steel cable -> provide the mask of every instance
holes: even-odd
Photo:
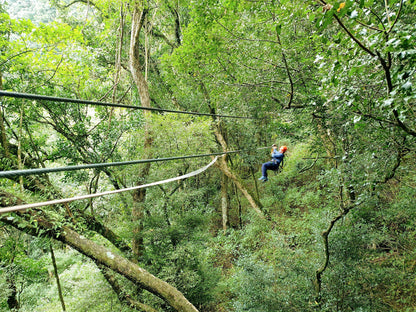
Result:
[[[21,98],[35,100],[45,100],[50,101],[71,103],[92,105],[113,107],[144,110],[163,112],[180,114],[184,114],[202,116],[218,117],[223,118],[246,119],[259,119],[255,117],[243,116],[237,116],[217,114],[204,113],[184,111],[156,108],[147,107],[130,105],[119,104],[106,102],[101,102],[86,100],[66,98],[49,96],[32,94],[22,93],[16,92],[0,91],[0,96],[17,98]]]
[[[216,156],[226,154],[240,153],[245,150],[235,150],[237,151],[220,152],[207,154],[193,155],[162,158],[148,159],[128,161],[119,162],[101,163],[90,164],[61,167],[49,168],[24,169],[20,170],[16,170],[4,171],[0,172],[0,178],[9,178],[23,176],[44,174],[47,173],[52,173],[66,171],[70,171],[86,169],[92,169],[116,166],[139,164],[177,160],[195,158],[211,156]],[[270,147],[264,147],[256,149],[259,150],[264,149]]]
[[[88,199],[97,197],[129,191],[140,189],[167,183],[188,178],[199,174],[205,171],[215,163],[218,157],[217,155],[209,164],[199,169],[184,175],[164,180],[142,185],[121,189],[109,191],[98,193],[90,194],[68,198],[54,200],[36,203],[19,205],[7,207],[0,209],[0,214],[9,212],[18,211],[45,206],[67,203],[79,200]]]

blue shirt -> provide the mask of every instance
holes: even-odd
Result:
[[[282,163],[283,166],[283,163],[284,154],[280,152],[275,149],[274,149],[272,153],[271,152],[272,160],[273,162],[277,164],[278,164]]]

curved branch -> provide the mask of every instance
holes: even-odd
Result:
[[[314,160],[314,161],[310,166],[306,166],[299,171],[299,174],[311,169],[312,168],[314,167],[319,158],[319,155],[317,155],[317,156]]]
[[[334,17],[338,23],[341,27],[353,41],[357,43],[359,47],[365,51],[369,54],[374,57],[377,55],[368,48],[357,38],[353,35],[341,20],[336,14],[333,14]],[[325,6],[328,4],[323,0],[318,0],[316,1]]]
[[[289,81],[291,90],[289,96],[290,96],[289,100],[287,104],[287,108],[289,109],[291,108],[291,104],[293,100],[294,92],[294,84],[292,78],[287,61],[280,38],[278,31],[276,30],[277,41],[282,50],[281,55],[282,53],[282,59],[285,66],[286,71]]]
[[[380,30],[386,32],[386,28],[383,22],[383,21],[377,13],[376,15],[376,12],[370,7],[368,8],[367,8],[370,12],[371,14],[375,16],[375,17],[382,26],[384,30],[382,30]],[[359,4],[360,4],[360,1],[359,0],[355,0],[356,3]],[[381,29],[375,28],[377,29],[373,29],[375,30],[379,30]],[[371,27],[370,25],[369,27]]]
[[[396,120],[399,127],[407,133],[413,136],[414,137],[416,137],[416,131],[411,129],[408,127],[400,120],[398,111],[396,110],[398,109],[394,109],[393,112],[393,114]]]
[[[172,6],[168,3],[167,5],[171,13],[174,17],[175,23],[175,32],[176,46],[180,46],[181,44],[181,38],[182,34],[180,22],[180,17],[178,11]]]
[[[29,49],[31,50],[27,50],[23,51],[11,56],[11,57],[1,63],[0,66],[1,67],[5,64],[10,61],[14,58],[27,53],[33,52],[38,50],[40,49]]]
[[[321,267],[316,270],[315,275],[315,279],[314,283],[315,289],[315,295],[316,293],[315,299],[318,304],[320,304],[321,298],[322,275],[326,269],[329,263],[330,252],[329,251],[329,241],[328,237],[337,221],[346,215],[351,209],[355,207],[355,205],[347,207],[343,210],[336,216],[331,220],[326,230],[324,230],[321,234],[324,244],[324,255],[325,257],[324,262]]]
[[[378,32],[381,33],[383,32],[383,30],[373,26],[368,25],[361,21],[357,19],[356,22],[357,20],[357,24],[358,23],[364,27],[366,27],[367,28]]]
[[[63,55],[61,55],[61,59],[60,60],[53,71],[53,72],[49,79],[48,79],[41,85],[44,86],[54,78],[59,68],[62,63],[63,59]]]
[[[395,19],[390,28],[386,33],[390,33],[396,24],[398,20],[401,13],[403,4],[403,0],[400,1],[400,6]]]
[[[157,26],[153,26],[151,33],[155,37],[163,39],[163,40],[166,43],[173,49],[177,48],[179,46],[175,43],[172,43],[166,36],[165,34],[164,34],[155,27]]]
[[[89,0],[75,0],[70,3],[65,5],[60,5],[57,3],[58,8],[63,9],[69,8],[71,6],[78,3],[83,3],[87,5],[91,5],[97,9],[98,11],[102,12],[102,10],[93,2]]]
[[[341,20],[336,14],[332,15],[334,16],[338,23],[344,30],[353,41],[357,43],[360,48],[369,54],[374,57],[377,55],[368,48],[357,38],[353,35]]]

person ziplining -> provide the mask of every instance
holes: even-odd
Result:
[[[283,165],[285,153],[287,151],[287,147],[285,146],[281,146],[279,150],[277,150],[277,145],[273,143],[271,154],[272,160],[268,162],[262,164],[262,176],[258,179],[264,182],[268,181],[267,169],[268,170],[276,171],[278,170],[280,165],[281,165],[283,169]]]

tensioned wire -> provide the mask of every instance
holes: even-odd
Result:
[[[7,207],[0,209],[0,214],[9,212],[18,211],[45,206],[67,203],[79,200],[88,199],[113,194],[129,191],[140,189],[167,183],[191,177],[199,174],[205,171],[214,164],[217,160],[218,156],[216,156],[209,164],[199,169],[184,175],[143,185],[139,185],[137,186],[98,193],[90,194],[68,198],[28,204],[19,205]]]
[[[246,119],[259,119],[255,117],[226,115],[218,114],[203,113],[186,111],[171,110],[167,109],[155,108],[139,106],[120,104],[105,102],[101,102],[86,100],[66,98],[49,96],[33,94],[14,92],[0,91],[0,96],[17,98],[21,98],[33,100],[45,100],[50,101],[71,103],[92,105],[113,107],[144,110],[163,112],[180,114],[184,114],[202,116],[219,117],[223,118]]]
[[[205,154],[195,155],[180,156],[164,158],[147,159],[128,161],[119,162],[99,163],[80,165],[62,167],[50,168],[42,168],[30,169],[16,170],[4,171],[0,172],[0,178],[9,178],[21,176],[35,175],[58,172],[79,170],[86,169],[101,168],[113,166],[118,166],[149,163],[169,161],[173,160],[177,160],[195,158],[211,156],[216,156],[226,154],[231,154],[240,153],[249,150],[237,150],[235,151],[221,152]],[[265,149],[270,147],[262,147],[255,150],[260,150]]]

